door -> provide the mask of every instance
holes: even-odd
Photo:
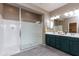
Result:
[[[55,42],[56,36],[57,35],[51,35],[51,42],[50,42],[52,47],[55,47],[55,44],[56,40]]]
[[[77,23],[70,23],[69,26],[69,33],[77,33]]]
[[[42,29],[41,24],[34,23],[30,22],[22,22],[21,25],[21,49],[24,49],[32,47],[37,45],[42,44]]]
[[[60,36],[56,36],[56,40],[55,38],[56,42],[56,48],[61,49],[61,45],[60,44],[61,40]]]

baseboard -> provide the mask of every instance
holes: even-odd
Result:
[[[45,46],[47,45],[45,44],[41,44]]]

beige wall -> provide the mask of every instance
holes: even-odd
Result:
[[[22,11],[21,15],[22,17],[19,17],[20,13],[19,14],[20,8],[19,10],[20,7],[13,6],[9,4],[5,3],[1,3],[3,4],[0,4],[0,18],[8,20],[13,20],[17,21],[18,20],[19,22],[19,18],[21,18],[23,20],[21,21],[32,22],[40,21],[41,23],[42,19],[42,15],[29,11],[25,10],[27,9],[22,9],[21,7],[21,13]]]
[[[14,6],[8,5],[10,4],[0,3],[0,19],[4,19],[8,20],[6,19],[13,20],[11,19],[16,20],[20,19],[19,18],[19,8],[18,8]]]
[[[0,3],[0,19],[2,19],[2,17],[3,7],[2,3]]]

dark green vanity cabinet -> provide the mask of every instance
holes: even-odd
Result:
[[[46,44],[50,46],[55,47],[55,36],[50,35],[46,35]]]
[[[50,47],[50,35],[46,35],[45,38],[46,39],[45,42],[46,40],[46,45],[49,45]]]
[[[60,48],[59,49],[64,51],[65,52],[69,52],[69,42],[68,38],[63,36],[59,36],[59,38]]]
[[[65,52],[69,52],[69,38],[64,36],[58,36],[54,35],[55,37],[55,46],[56,48],[64,51]]]
[[[70,39],[70,54],[74,55],[79,56],[79,38],[74,38]]]
[[[55,46],[56,48],[61,49],[61,44],[60,46],[61,41],[59,36],[55,36]]]
[[[74,55],[79,56],[79,38],[70,37],[64,36],[53,35],[49,34],[51,35],[47,34],[46,35],[46,44],[52,47],[54,47],[60,50],[68,53]]]

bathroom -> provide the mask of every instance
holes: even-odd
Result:
[[[0,3],[0,56],[79,56],[79,50],[78,52],[79,48],[79,3]]]

